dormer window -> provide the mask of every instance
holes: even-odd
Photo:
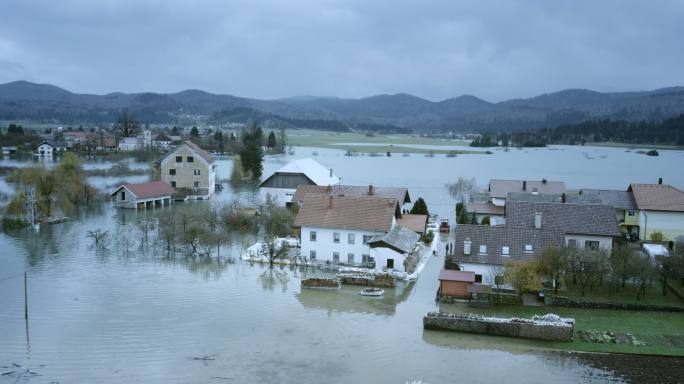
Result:
[[[510,256],[510,248],[507,246],[503,246],[501,252],[502,256]]]
[[[531,252],[529,253],[533,252],[533,246],[528,244],[529,245],[525,245],[525,252]]]
[[[479,248],[479,253],[482,254],[487,254],[487,245],[480,245]]]

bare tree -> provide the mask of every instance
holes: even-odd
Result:
[[[478,187],[475,178],[468,179],[463,177],[458,177],[458,179],[455,183],[446,184],[446,188],[448,189],[449,193],[456,201],[463,202],[471,201],[473,195],[478,192]]]
[[[102,229],[98,229],[93,231],[88,231],[87,237],[92,239],[95,247],[99,249],[104,249],[108,246],[109,242],[109,232],[101,230]]]
[[[140,123],[136,120],[134,116],[126,111],[123,111],[118,117],[115,125],[115,129],[121,137],[130,137],[135,136],[138,132],[140,128]]]

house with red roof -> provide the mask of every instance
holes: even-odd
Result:
[[[175,191],[169,184],[163,181],[154,181],[150,182],[129,184],[123,184],[110,194],[116,206],[122,208],[141,209],[148,209],[170,205],[172,201],[172,196]]]

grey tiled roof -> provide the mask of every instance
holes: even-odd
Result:
[[[418,234],[411,230],[396,224],[389,232],[383,235],[375,236],[368,241],[368,245],[372,248],[384,245],[385,244],[389,247],[403,253],[407,253],[413,250],[420,237]]]
[[[636,209],[636,205],[632,193],[626,191],[612,190],[584,189],[578,194],[566,194],[566,203],[590,205],[609,205],[616,209],[623,209],[625,210]],[[562,203],[562,194],[539,194],[519,192],[507,193],[507,201],[538,202],[543,202]]]
[[[592,205],[567,203],[523,202],[507,202],[506,209],[506,226],[529,228],[534,228],[535,222],[535,216],[538,211],[542,214],[542,229],[559,230],[571,234],[595,235],[600,236],[619,236],[620,234],[614,208],[606,205]]]
[[[489,183],[489,195],[493,198],[506,198],[507,193],[514,192],[527,192],[525,191],[543,193],[560,193],[565,192],[565,183],[560,181],[538,180],[511,180],[491,179]]]
[[[513,227],[508,225],[502,226],[486,226],[459,224],[456,230],[456,236],[454,246],[454,260],[461,263],[469,263],[503,265],[505,260],[528,260],[540,257],[544,249],[563,245],[564,237],[562,231]],[[465,240],[470,240],[471,251],[469,256],[464,254]],[[508,247],[510,256],[502,256],[503,247]],[[486,254],[480,254],[480,245],[486,245]],[[526,251],[526,245],[532,245],[532,251]]]
[[[291,201],[299,202],[303,201],[306,195],[325,195],[348,196],[360,196],[386,198],[393,198],[397,200],[400,205],[410,202],[410,197],[406,188],[386,187],[380,187],[369,185],[362,186],[350,185],[338,185],[329,186],[309,185],[302,185],[298,186]]]

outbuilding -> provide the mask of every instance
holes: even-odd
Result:
[[[174,190],[170,185],[163,181],[152,181],[152,182],[129,184],[123,184],[112,192],[111,196],[114,201],[116,206],[122,208],[141,209],[145,209],[166,206],[171,204]]]
[[[464,299],[470,299],[472,294],[470,293],[469,288],[475,281],[475,272],[451,270],[444,269],[440,273],[439,278],[440,282],[439,293],[440,296],[454,297]]]

